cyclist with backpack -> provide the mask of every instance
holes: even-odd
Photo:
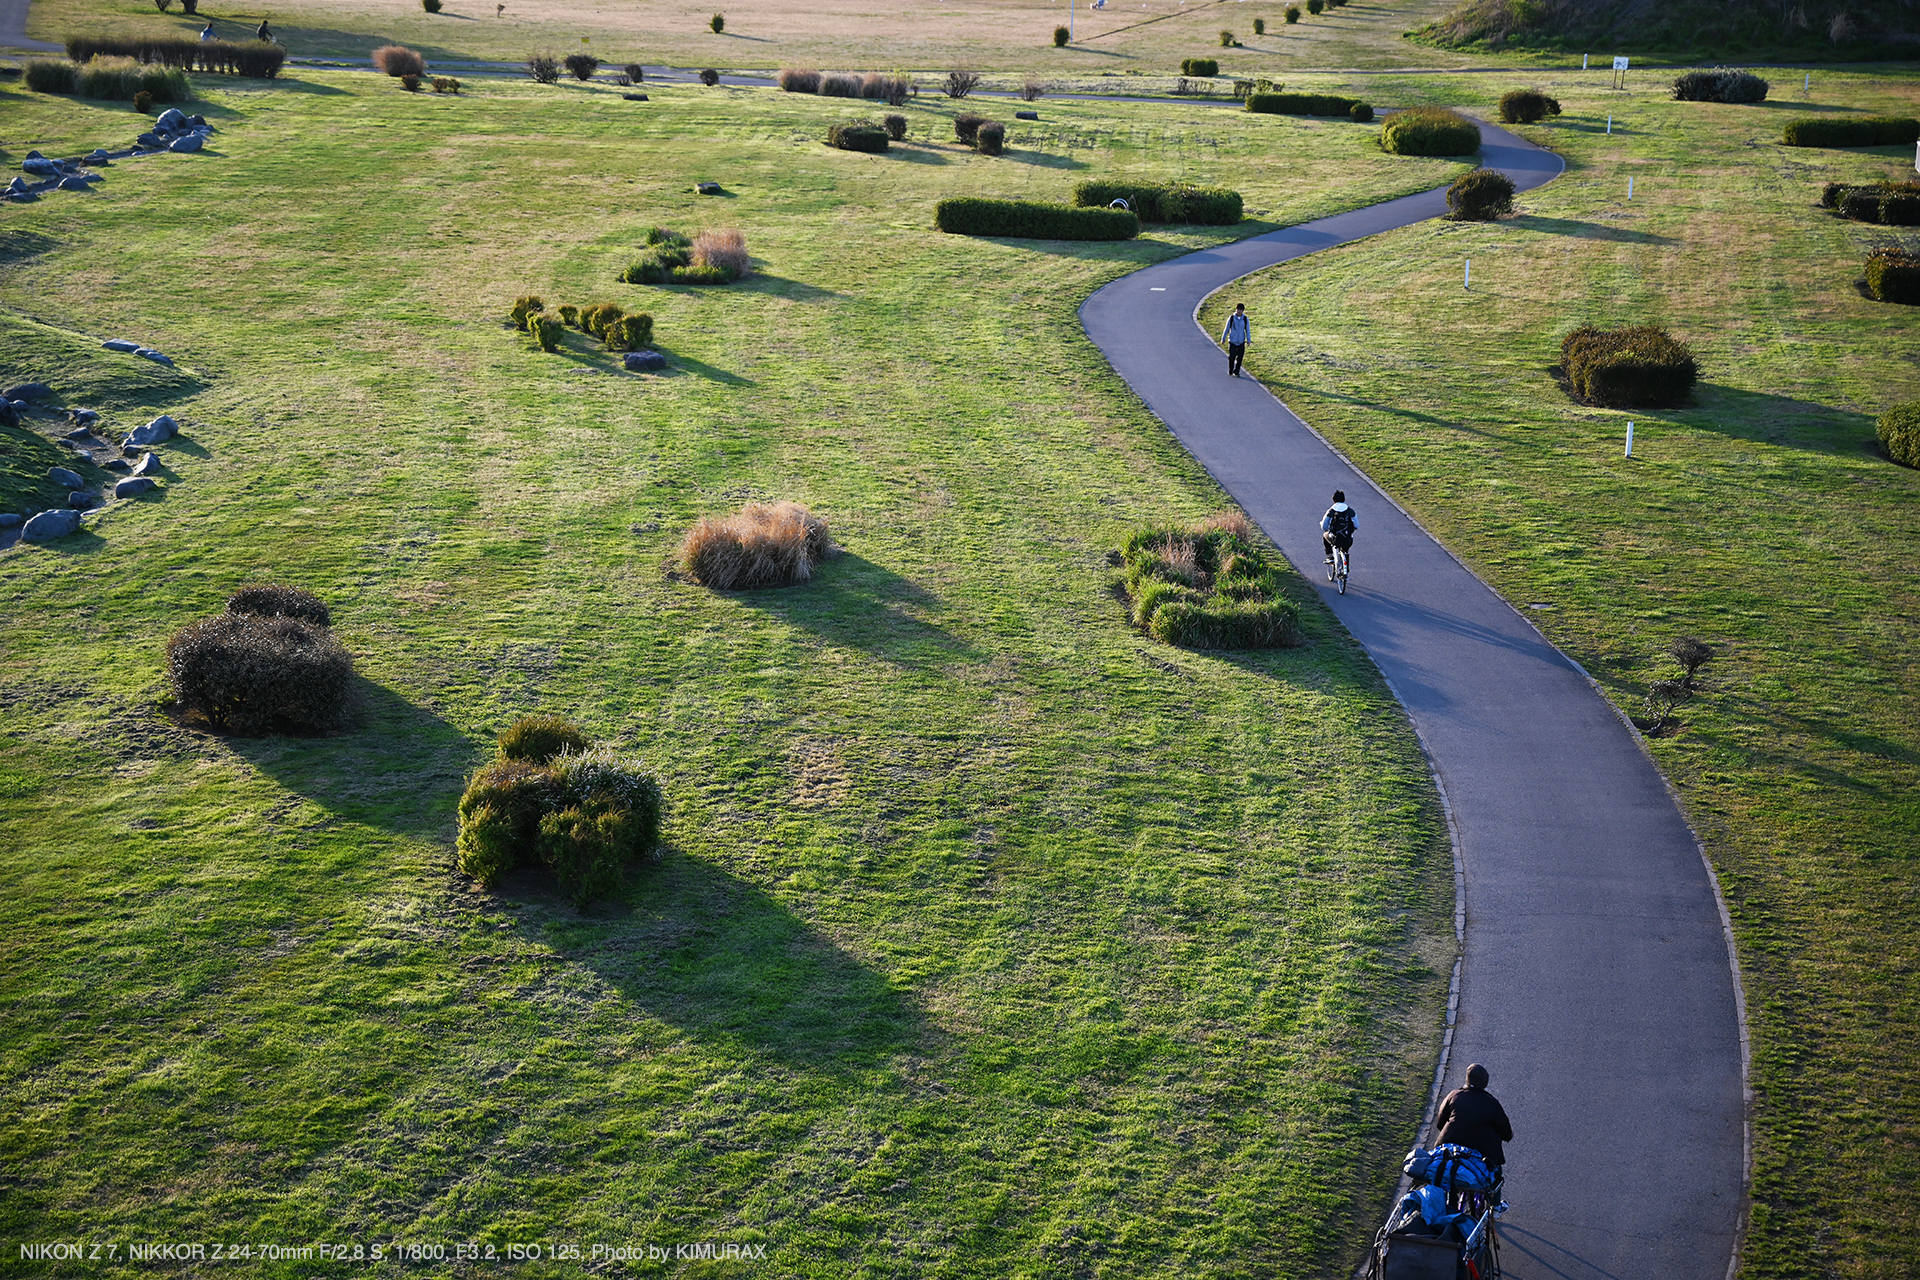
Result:
[[[1323,534],[1323,547],[1326,565],[1334,564],[1333,553],[1336,546],[1350,555],[1357,523],[1355,511],[1347,504],[1343,490],[1335,490],[1332,496],[1333,504],[1323,516],[1320,526]]]

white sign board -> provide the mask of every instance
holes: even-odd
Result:
[[[1624,71],[1628,70],[1629,62],[1629,57],[1617,56],[1613,58],[1613,70],[1618,71]]]

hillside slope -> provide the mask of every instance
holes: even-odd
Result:
[[[1671,0],[1657,5],[1648,0],[1464,0],[1442,18],[1416,31],[1416,40],[1445,47],[1580,48],[1610,52],[1658,51],[1711,56],[1780,56],[1842,60],[1882,60],[1902,45],[1907,53],[1920,46],[1920,0]]]

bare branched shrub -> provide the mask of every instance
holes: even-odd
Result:
[[[600,64],[599,59],[593,55],[582,53],[572,53],[563,60],[566,68],[577,80],[584,81],[590,80],[596,73]]]
[[[1683,636],[1674,639],[1669,646],[1669,653],[1684,669],[1683,683],[1691,690],[1698,669],[1714,656],[1711,646],[1697,637]]]
[[[733,516],[703,518],[685,537],[678,552],[682,568],[698,582],[717,591],[791,585],[809,580],[816,564],[839,552],[826,523],[798,503],[784,502],[773,504],[750,503]]]
[[[329,630],[289,616],[225,613],[187,625],[170,639],[167,646],[167,677],[174,696],[184,712],[202,717],[212,726],[250,734],[280,730],[327,731],[343,727],[352,720],[352,658]]]
[[[1029,75],[1024,82],[1021,91],[1022,100],[1032,102],[1043,96],[1048,87],[1047,83]]]
[[[327,605],[312,593],[293,587],[276,584],[261,584],[242,588],[235,592],[226,602],[226,612],[233,614],[244,614],[264,617],[285,616],[322,628],[330,627],[330,612]]]
[[[943,92],[951,99],[962,99],[969,95],[979,84],[982,78],[979,73],[959,68],[955,68],[948,73],[942,85]]]
[[[737,280],[751,273],[750,258],[742,232],[736,229],[703,230],[695,237],[691,251],[692,266],[716,269],[726,273],[730,280]]]
[[[406,47],[397,45],[387,45],[374,50],[371,56],[372,65],[378,70],[392,77],[399,77],[407,75],[419,76],[424,74],[427,64],[422,55]]]
[[[1691,696],[1691,691],[1683,680],[1661,680],[1653,683],[1649,688],[1645,701],[1646,710],[1653,722],[1649,728],[1649,732],[1658,732],[1666,727],[1670,721],[1674,708]]]
[[[536,53],[529,56],[526,61],[527,74],[539,84],[556,84],[560,77],[561,63],[552,53]]]

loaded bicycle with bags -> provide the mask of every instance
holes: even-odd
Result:
[[[1501,1275],[1496,1220],[1505,1210],[1499,1166],[1490,1166],[1478,1150],[1455,1144],[1443,1144],[1431,1150],[1415,1147],[1403,1162],[1403,1171],[1416,1185],[1402,1198],[1374,1239],[1365,1274],[1368,1280],[1497,1280]]]

